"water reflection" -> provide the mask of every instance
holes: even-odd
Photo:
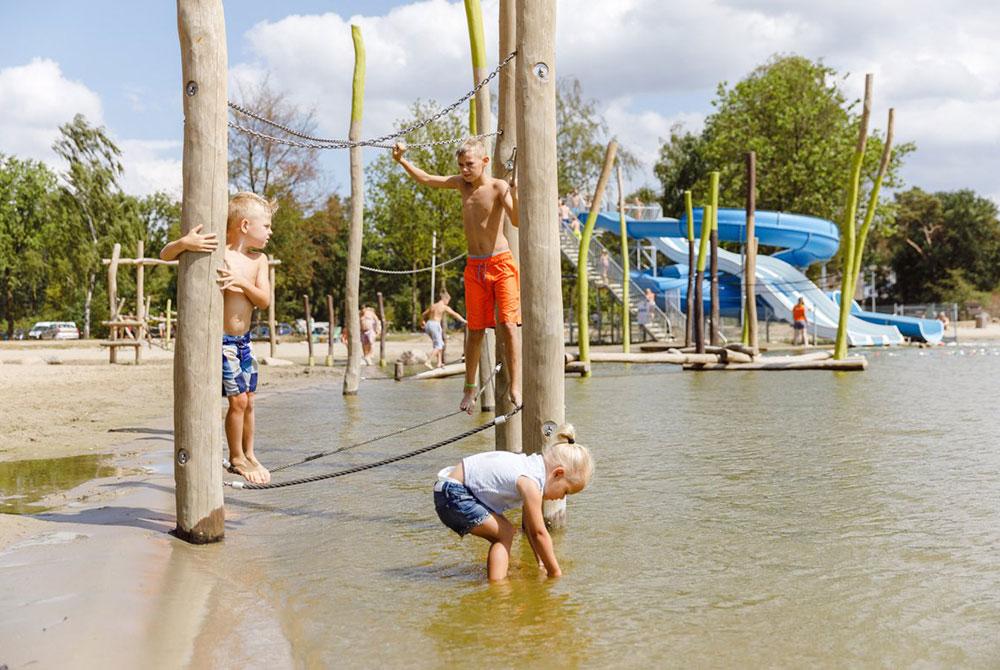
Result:
[[[107,464],[111,456],[107,454],[98,454],[59,458],[0,462],[0,513],[15,514],[30,514],[42,512],[50,508],[35,504],[47,496],[66,491],[94,478],[114,476],[119,473],[118,469]]]

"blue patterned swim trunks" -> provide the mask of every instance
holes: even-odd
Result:
[[[222,355],[222,388],[223,396],[228,397],[237,395],[247,392],[255,392],[257,387],[258,371],[258,363],[252,352],[249,332],[242,336],[223,335]]]

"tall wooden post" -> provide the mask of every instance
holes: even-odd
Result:
[[[696,352],[700,354],[705,353],[705,338],[704,327],[705,323],[704,310],[704,298],[703,294],[704,276],[708,252],[712,217],[712,209],[711,205],[702,206],[702,216],[700,224],[700,238],[695,285],[695,338]]]
[[[309,367],[313,367],[315,363],[313,348],[313,323],[311,315],[310,303],[308,295],[303,295],[303,302],[306,326],[307,344],[308,355],[307,364]]]
[[[221,353],[223,302],[216,280],[218,268],[222,265],[224,249],[220,246],[213,254],[190,252],[180,255],[177,285],[179,328],[174,359],[174,470],[176,486],[177,536],[192,543],[216,542],[224,537],[224,507],[222,489],[220,405]],[[227,78],[228,72],[225,27],[222,0],[178,0],[177,5],[182,74],[184,122],[183,183],[181,227],[182,235],[201,224],[205,235],[211,233],[224,240],[227,215]]]
[[[622,317],[623,353],[630,353],[631,328],[630,319],[630,310],[631,306],[630,299],[630,276],[627,227],[625,216],[622,168],[619,162],[617,170],[618,204],[620,223],[621,251],[622,265],[622,284],[623,294]]]
[[[757,325],[756,290],[756,262],[757,242],[755,230],[756,183],[755,152],[751,151],[746,154],[746,181],[747,185],[746,202],[746,243],[745,286],[746,302],[745,309],[748,339],[747,343],[756,355],[759,350]]]
[[[561,282],[561,257],[557,208],[556,93],[555,43],[556,25],[556,0],[517,0],[516,32],[517,36],[516,93],[517,135],[519,142],[519,207],[521,263],[523,270],[522,293],[524,369],[532,371],[524,379],[524,405],[522,424],[522,440],[525,453],[538,453],[547,442],[552,429],[565,421],[564,335],[562,318],[551,318],[563,313]],[[547,516],[557,525],[566,518],[564,510]]]
[[[328,350],[325,361],[325,366],[332,367],[334,360],[334,341],[335,319],[335,312],[333,304],[333,296],[328,293],[326,297],[328,314]]]
[[[136,307],[135,314],[137,322],[144,323],[146,318],[145,311],[144,282],[144,266],[143,262],[144,254],[144,241],[140,239],[137,243],[136,270]],[[139,343],[135,348],[135,365],[140,364],[142,347],[141,344],[145,337],[145,325],[138,325],[136,328],[136,338]]]
[[[496,173],[513,182],[516,170],[512,164],[509,171],[505,161],[511,160],[517,141],[515,98],[515,71],[512,63],[499,72],[497,128],[504,132],[496,138],[493,161]],[[516,49],[516,13],[515,0],[499,0],[499,44],[498,63]],[[517,414],[507,422],[495,428],[495,449],[516,452],[522,452],[521,425],[521,414]],[[511,223],[508,216],[504,215],[504,233],[508,240],[516,266],[520,264],[519,241],[519,231]],[[502,393],[496,396],[496,413],[505,415],[513,408],[508,393]],[[497,376],[498,387],[506,389],[510,387],[512,371],[505,365]],[[504,349],[503,337],[496,339],[496,356],[499,361],[510,361]]]
[[[268,308],[269,340],[271,358],[276,358],[277,352],[276,318],[275,313],[275,287],[276,273],[275,266],[269,264],[268,272],[269,280],[270,296]]]
[[[710,175],[710,194],[712,210],[710,244],[711,249],[710,270],[710,302],[711,306],[710,321],[710,342],[712,346],[719,346],[721,326],[720,321],[718,273],[718,209],[719,171],[712,171]]]
[[[687,190],[684,194],[685,211],[688,246],[688,275],[686,309],[685,347],[690,347],[694,340],[694,321],[695,317],[694,300],[695,265],[695,244],[692,199],[691,191]]]
[[[481,5],[479,0],[465,0],[465,6],[469,33],[472,62],[473,84],[476,85],[488,75]],[[494,354],[497,340],[495,332],[487,329],[482,340],[478,372],[480,386],[483,390],[480,399],[481,412],[493,411],[496,406],[495,384],[490,380],[495,364]],[[470,131],[472,135],[490,132],[490,98],[489,87],[485,86],[476,93],[474,106],[470,108]],[[489,165],[484,173],[489,175]],[[432,302],[434,297],[432,288]],[[487,147],[490,145],[484,140]]]
[[[121,244],[115,243],[113,247],[112,255],[108,270],[109,321],[118,321],[117,274],[121,250]],[[113,345],[109,347],[109,363],[114,365],[117,361],[117,347]],[[113,342],[117,340],[118,334],[118,328],[112,325],[109,330],[109,339]]]
[[[587,219],[581,235],[578,259],[577,284],[577,303],[579,360],[584,363],[589,363],[589,273],[588,260],[590,243],[603,196],[615,159],[617,148],[617,141],[611,140],[607,147],[604,161]],[[590,377],[589,366],[581,375],[585,377]]]
[[[361,147],[350,147],[351,209],[351,220],[349,236],[345,294],[345,327],[347,331],[348,358],[343,385],[343,395],[354,395],[358,392],[360,381],[361,347],[359,315],[359,294],[361,251],[363,228],[363,180]],[[351,141],[360,141],[365,77],[365,49],[359,25],[351,25],[355,56],[352,93],[352,110],[349,137]]]
[[[380,342],[379,367],[385,367],[386,363],[386,343],[385,341],[387,328],[386,325],[383,296],[382,292],[377,292],[378,305],[379,311],[379,317],[381,325],[380,332]]]

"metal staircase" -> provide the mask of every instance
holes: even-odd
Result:
[[[648,306],[644,292],[634,281],[628,279],[628,301],[631,317],[631,323],[639,326],[655,340],[663,342],[673,341],[677,336],[682,340],[685,327],[685,315],[677,308],[668,307],[666,311],[657,306]],[[592,234],[589,247],[587,274],[588,280],[597,286],[606,286],[620,305],[624,302],[623,279],[623,272],[617,256],[609,252],[609,265],[606,283],[602,275],[600,259],[601,251],[606,248]],[[580,241],[569,226],[560,223],[560,243],[562,254],[579,270],[579,253]]]

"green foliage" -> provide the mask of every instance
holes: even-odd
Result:
[[[663,189],[661,203],[665,215],[680,218],[684,212],[684,192],[695,189],[707,176],[710,170],[704,156],[704,141],[702,136],[683,131],[683,127],[678,124],[671,128],[670,138],[661,145],[659,159],[654,166],[654,172],[660,181]]]
[[[590,195],[596,186],[603,164],[607,145],[610,140],[607,123],[597,110],[597,101],[584,97],[582,86],[577,78],[568,77],[560,79],[557,91],[557,110],[556,114],[557,132],[558,190],[559,194],[566,194],[577,188],[583,195]],[[638,168],[640,163],[627,149],[619,145],[616,158],[626,174],[630,174]]]

